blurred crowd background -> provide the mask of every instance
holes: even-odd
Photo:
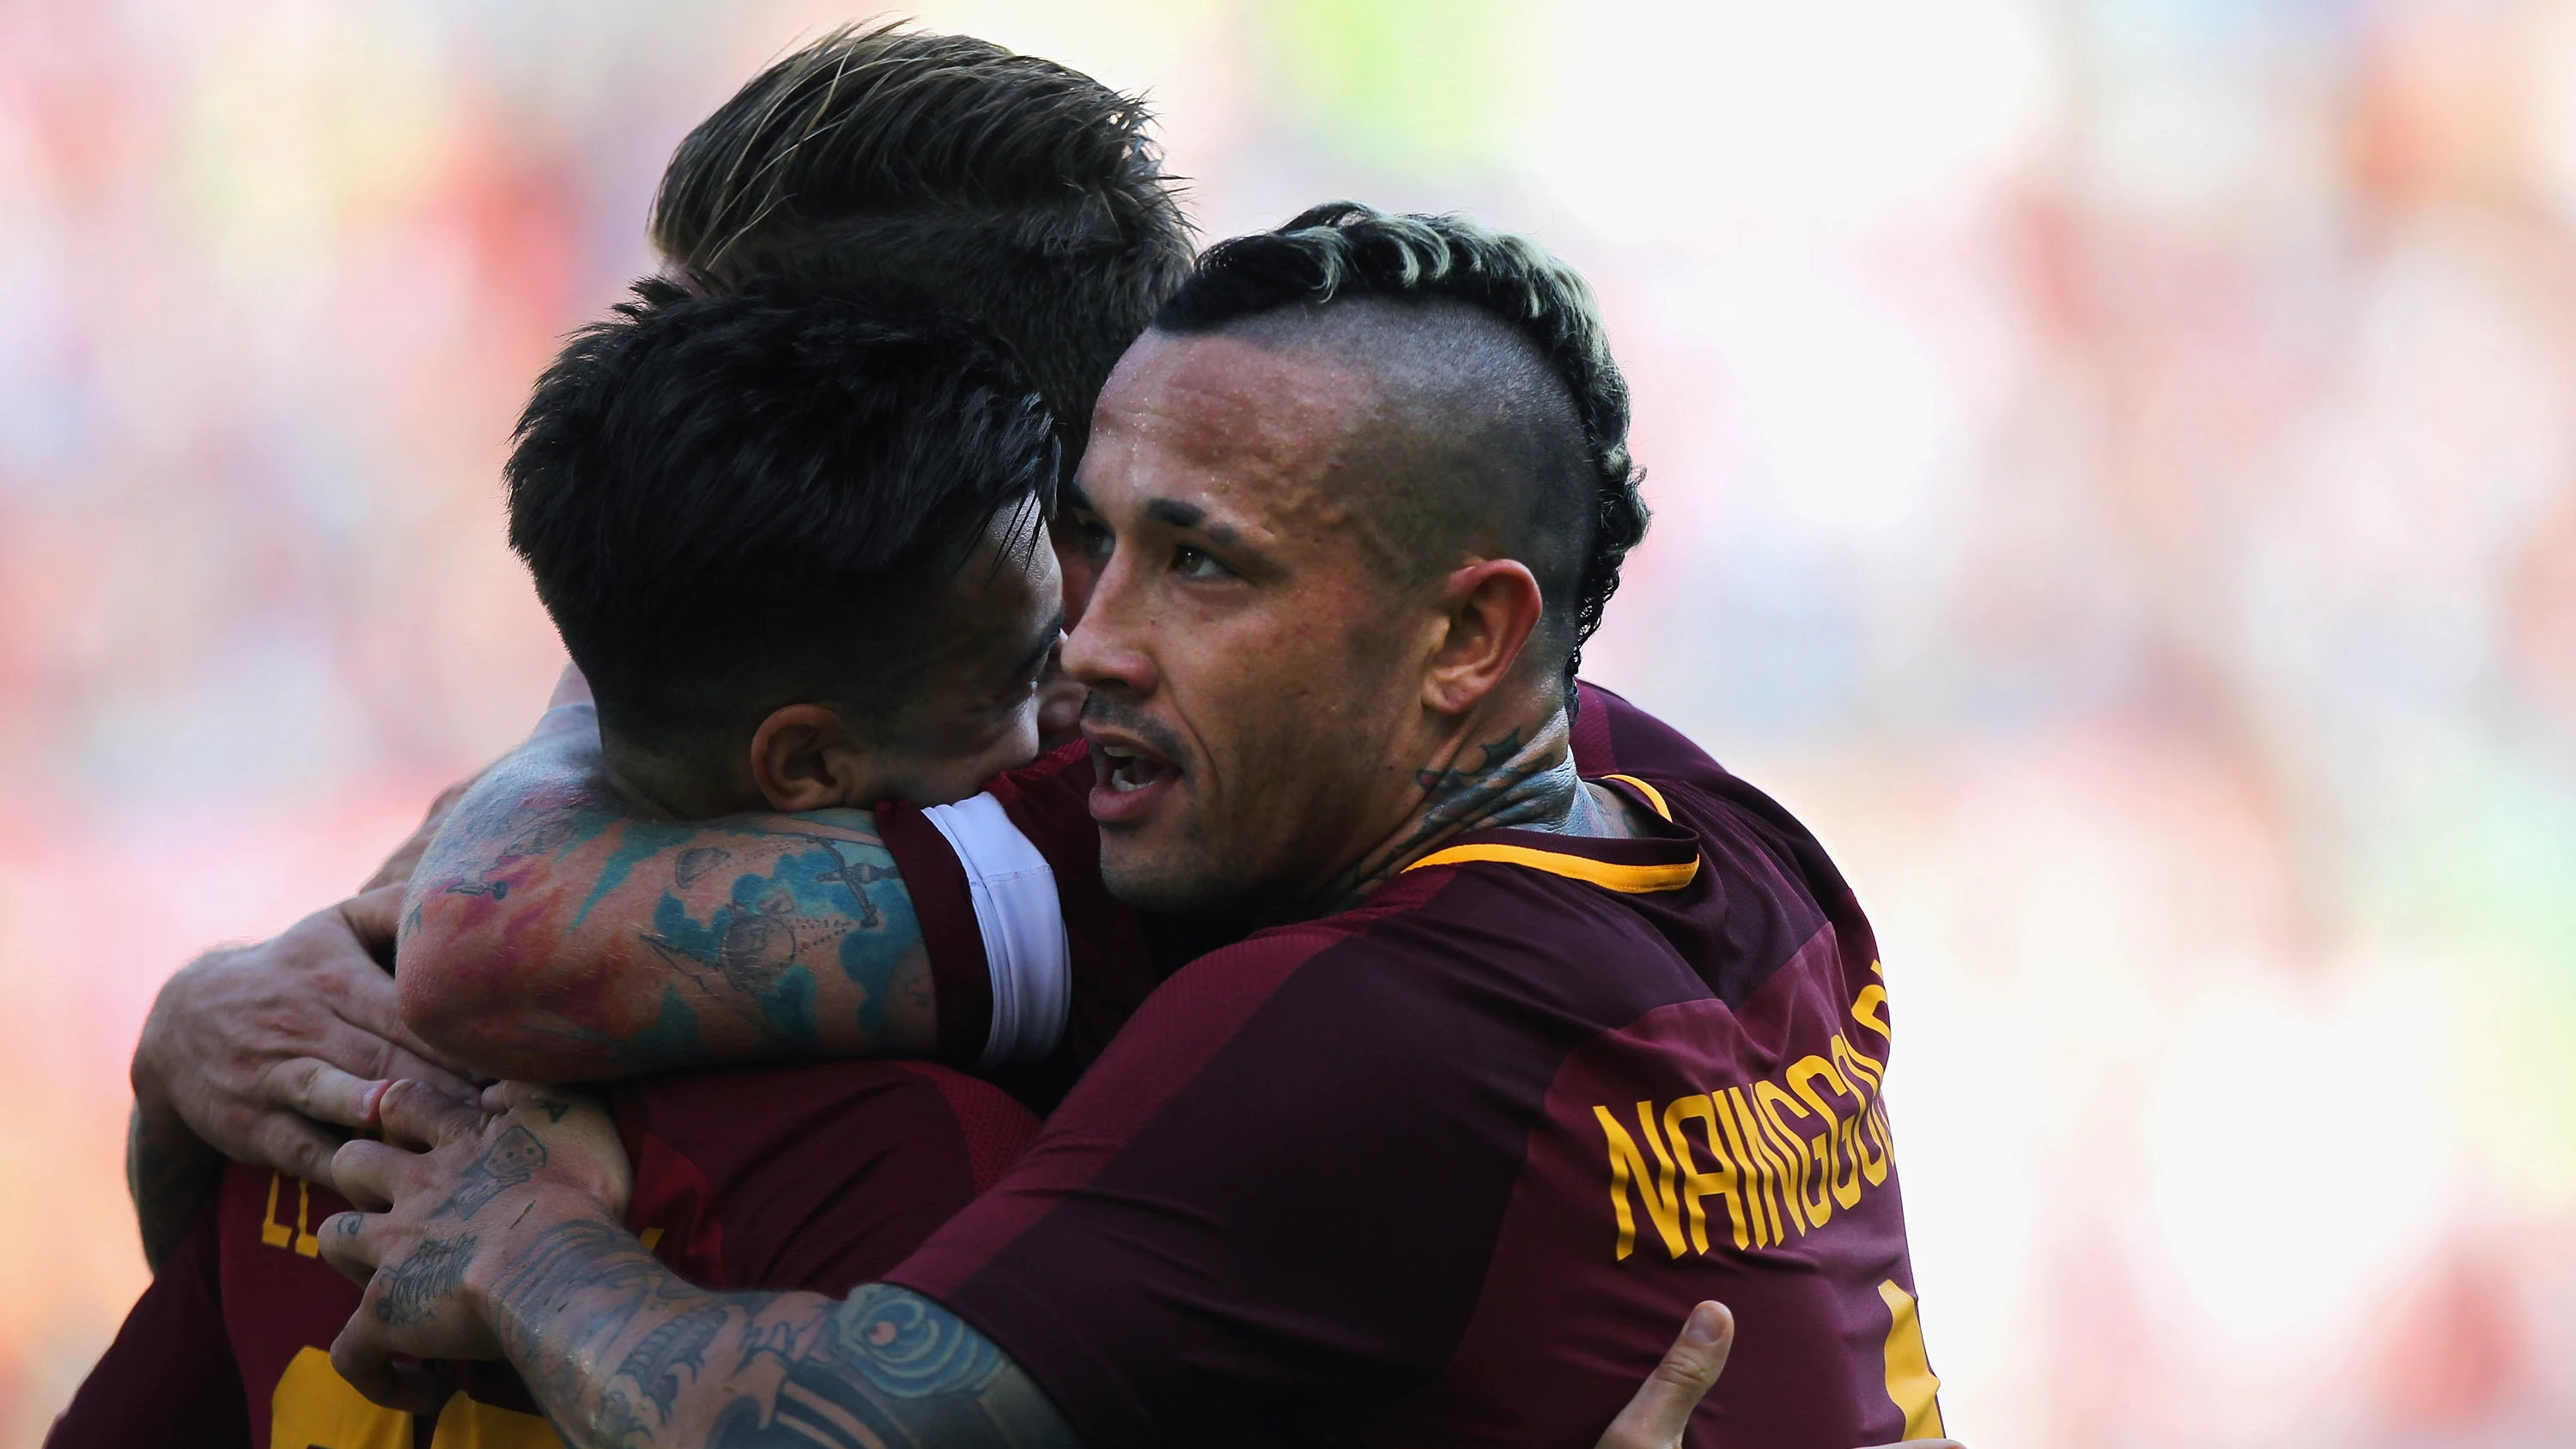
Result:
[[[1900,1031],[1891,1090],[1928,1339],[1953,1431],[1980,1449],[2056,1446],[2559,1445],[2576,1442],[2576,308],[2576,3],[2542,0],[927,0],[912,11],[1149,93],[1207,239],[1266,226],[1329,196],[1474,215],[1535,234],[1591,275],[1638,396],[1637,448],[1658,515],[1587,671],[1669,716],[1812,823],[1879,924]],[[512,743],[541,707],[559,650],[502,538],[496,467],[523,391],[554,345],[649,265],[640,228],[657,171],[683,132],[774,55],[858,11],[813,3],[0,0],[0,1445],[34,1444],[145,1279],[118,1171],[128,1049],[157,983],[206,944],[269,934],[363,879],[436,789]]]

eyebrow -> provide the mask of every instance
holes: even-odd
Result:
[[[1223,524],[1207,522],[1207,510],[1197,505],[1173,499],[1158,497],[1147,502],[1142,510],[1147,517],[1174,528],[1201,532],[1220,545],[1231,548],[1249,548],[1248,541],[1239,533]]]

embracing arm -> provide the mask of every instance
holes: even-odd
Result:
[[[604,1222],[574,1218],[534,1233],[485,1296],[502,1346],[572,1445],[705,1445],[720,1449],[912,1446],[1070,1449],[1077,1442],[1045,1395],[998,1347],[937,1303],[900,1287],[869,1283],[841,1302],[811,1293],[715,1293],[690,1287],[648,1255],[632,1237]]]
[[[426,1041],[485,1074],[546,1082],[611,1077],[717,1061],[789,1056],[928,1055],[937,1041],[928,957],[904,887],[867,811],[742,815],[689,824],[649,818],[624,802],[608,780],[592,709],[576,704],[551,711],[530,740],[487,772],[462,799],[422,859],[405,906],[396,971],[404,1020]]]
[[[368,1289],[332,1352],[341,1375],[379,1402],[434,1411],[439,1393],[393,1357],[508,1357],[568,1445],[826,1449],[1074,1449],[1075,1440],[1047,1396],[992,1342],[930,1299],[888,1284],[864,1284],[845,1300],[798,1292],[715,1293],[685,1284],[617,1225],[632,1184],[613,1124],[594,1101],[511,1084],[493,1094],[512,1109],[497,1117],[398,1083],[383,1105],[387,1142],[358,1141],[342,1149],[337,1164],[356,1201],[387,1204],[384,1214],[343,1213],[322,1225],[322,1256]]]

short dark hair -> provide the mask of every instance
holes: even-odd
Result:
[[[1554,634],[1563,641],[1568,675],[1579,665],[1581,645],[1596,631],[1628,551],[1642,539],[1649,519],[1627,444],[1630,399],[1590,290],[1575,272],[1527,238],[1493,231],[1456,216],[1392,215],[1344,200],[1311,208],[1275,231],[1227,240],[1209,249],[1155,319],[1156,329],[1179,333],[1209,332],[1283,309],[1320,307],[1340,299],[1377,298],[1396,302],[1464,304],[1527,340],[1563,389],[1570,416],[1577,435],[1538,450],[1572,464],[1561,468],[1545,455],[1535,460],[1547,497],[1524,518],[1498,520],[1540,580]]]
[[[691,133],[673,154],[652,210],[651,239],[695,287],[712,293],[767,277],[901,298],[971,316],[1002,340],[1061,419],[1078,454],[1101,383],[1188,269],[1190,234],[1150,136],[1146,105],[1066,67],[973,38],[884,27],[843,27],[767,68]]]
[[[599,702],[604,727],[646,746],[685,750],[793,700],[829,701],[863,713],[882,707],[910,664],[907,640],[940,591],[930,586],[968,554],[996,513],[1026,502],[1032,548],[1064,463],[1056,422],[1007,357],[971,323],[845,297],[780,297],[760,289],[703,298],[667,281],[643,281],[613,318],[578,331],[534,387],[506,467],[511,542]]]

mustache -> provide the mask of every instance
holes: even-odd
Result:
[[[1115,729],[1134,736],[1169,764],[1178,767],[1184,759],[1184,747],[1177,734],[1161,723],[1123,703],[1113,700],[1103,690],[1093,689],[1088,693],[1081,715],[1083,724]]]

